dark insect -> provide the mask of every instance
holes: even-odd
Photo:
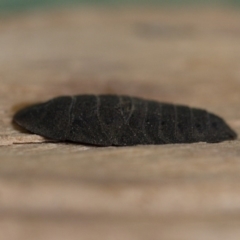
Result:
[[[135,97],[108,95],[79,95],[77,96],[65,96],[55,98],[47,102],[31,106],[19,111],[14,117],[14,121],[24,128],[34,133],[56,140],[77,142],[82,143],[103,146],[108,146],[112,145],[119,146],[125,146],[141,144],[159,144],[182,143],[205,142],[214,143],[234,139],[238,136],[221,118],[204,110],[184,106],[155,102],[157,101],[145,100]]]

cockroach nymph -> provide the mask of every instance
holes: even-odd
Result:
[[[186,106],[169,104],[135,97],[112,95],[78,95],[76,96],[64,96],[58,97],[44,103],[36,104],[21,110],[15,114],[14,121],[19,125],[33,133],[38,134],[51,139],[63,141],[68,141],[101,146],[126,146],[142,144],[162,144],[202,142],[215,143],[227,140],[232,140],[237,137],[236,133],[219,117],[202,109],[192,108]]]

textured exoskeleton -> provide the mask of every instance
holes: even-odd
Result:
[[[79,95],[77,96],[68,96],[58,97],[46,102],[28,107],[18,112],[14,117],[14,121],[26,129],[32,132],[54,140],[69,141],[104,146],[108,146],[112,145],[119,146],[124,146],[142,144],[167,144],[172,143],[215,142],[236,139],[236,133],[219,117],[204,110],[194,108],[190,108],[186,106],[176,105],[141,99],[135,97],[111,95]]]

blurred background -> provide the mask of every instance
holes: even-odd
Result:
[[[20,99],[26,91],[24,98],[28,101],[38,101],[64,94],[101,93],[124,94],[150,98],[162,101],[191,105],[204,108],[209,107],[212,111],[221,112],[224,106],[228,118],[234,118],[240,115],[240,111],[234,112],[228,109],[239,106],[239,96],[240,29],[239,18],[240,0],[172,0],[168,1],[156,0],[104,0],[100,1],[74,0],[67,1],[61,0],[43,0],[39,1],[15,0],[0,0],[0,41],[1,51],[0,62],[1,66],[0,73],[1,80],[8,84],[13,84],[11,91],[15,90],[17,95]]]
[[[33,1],[25,0],[0,0],[0,11],[27,10],[25,9],[56,7],[62,6],[87,5],[113,5],[111,6],[118,5],[137,5],[141,4],[150,5],[166,5],[179,6],[186,5],[184,6],[197,5],[228,6],[236,6],[240,5],[240,0],[167,0],[169,1],[161,0],[67,0],[69,1],[63,0],[37,0]]]

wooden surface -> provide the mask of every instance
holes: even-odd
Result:
[[[55,96],[83,93],[108,93],[127,94],[204,108],[221,115],[240,135],[240,13],[234,10],[192,9],[86,9],[78,9],[31,13],[0,18],[0,184],[0,239],[37,239],[126,240],[166,239],[188,240],[213,240],[240,239],[240,140],[215,144],[198,143],[155,146],[118,147],[93,147],[74,144],[50,142],[38,136],[27,133],[18,128],[11,123],[13,114],[19,109],[27,104],[44,101]]]

